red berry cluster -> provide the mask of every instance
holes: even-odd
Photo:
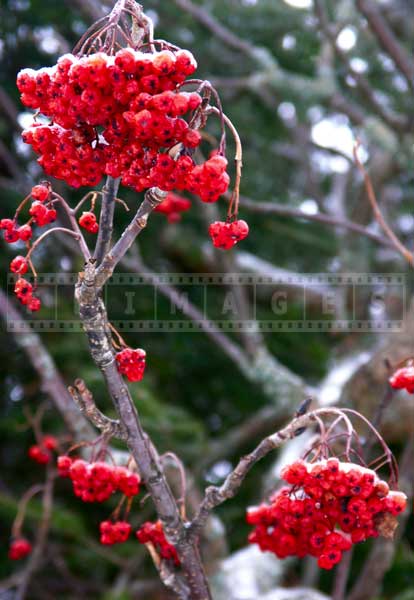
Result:
[[[40,310],[41,306],[41,302],[39,298],[33,296],[33,285],[22,277],[19,277],[16,282],[14,288],[14,292],[21,304],[25,305],[30,310],[33,312]]]
[[[180,562],[175,547],[169,543],[165,536],[161,522],[159,521],[154,523],[146,521],[136,533],[136,536],[140,543],[144,544],[149,543],[153,544],[160,557],[166,560],[170,560],[174,562],[176,566],[180,566]]]
[[[29,224],[25,224],[21,226],[18,226],[15,220],[6,218],[0,220],[0,230],[3,230],[3,235],[5,242],[10,244],[18,241],[22,241],[26,242],[30,240],[32,236],[32,229]]]
[[[191,201],[170,191],[165,200],[160,203],[155,209],[155,211],[165,214],[169,223],[175,223],[181,221],[181,213],[186,211],[191,208]]]
[[[99,229],[99,226],[97,222],[95,214],[89,211],[84,211],[79,219],[79,225],[86,230],[91,233],[97,233]]]
[[[122,466],[114,466],[101,461],[93,462],[89,463],[81,459],[73,459],[66,455],[58,456],[57,465],[60,477],[69,477],[73,484],[73,488],[75,495],[79,497],[85,502],[104,502],[117,490],[129,497],[139,494],[141,481],[139,475]]]
[[[264,504],[249,510],[247,516],[248,523],[256,527],[249,537],[249,542],[258,544],[262,551],[271,551],[281,559],[293,554],[299,557],[310,555],[318,557],[318,564],[321,568],[330,569],[341,560],[343,551],[350,549],[354,544],[379,535],[382,523],[387,515],[395,516],[404,510],[406,503],[406,496],[400,492],[390,491],[387,483],[379,479],[374,471],[352,463],[343,463],[334,458],[311,464],[299,460],[285,467],[280,476],[291,485],[281,489],[272,497],[269,505]]]
[[[409,394],[414,394],[414,366],[410,365],[399,369],[389,378],[389,382],[391,386],[395,389],[405,389]]]
[[[117,353],[115,357],[118,364],[118,369],[120,373],[126,376],[129,381],[134,382],[141,381],[144,375],[146,364],[146,353],[143,349],[137,348],[138,349],[126,348]]]
[[[4,238],[7,243],[14,243],[18,241],[24,241],[28,247],[33,234],[31,224],[32,222],[41,227],[51,223],[56,219],[56,210],[52,206],[50,185],[46,182],[45,184],[40,184],[33,187],[30,194],[21,205],[19,210],[31,196],[33,200],[29,210],[30,218],[28,222],[20,226],[17,223],[17,213],[14,219],[2,219],[0,222],[0,229],[4,231]],[[26,306],[32,311],[38,311],[41,307],[41,303],[39,299],[33,296],[33,286],[23,278],[19,277],[15,285],[14,291],[19,301]],[[24,256],[18,255],[10,262],[10,271],[20,276],[27,273],[29,265],[28,261]]]
[[[179,90],[188,75],[194,74],[196,63],[191,53],[185,50],[164,51],[149,53],[126,48],[111,56],[101,52],[80,58],[70,55],[63,55],[54,67],[37,70],[25,69],[18,74],[17,83],[24,105],[38,110],[52,120],[50,125],[35,124],[23,132],[23,138],[40,156],[39,161],[45,172],[65,181],[73,187],[97,185],[104,174],[122,178],[122,183],[139,191],[157,186],[165,190],[186,189],[200,196],[203,201],[212,202],[228,189],[229,178],[226,172],[227,160],[217,154],[198,167],[190,156],[201,141],[201,134],[190,126],[192,114],[200,107],[202,100],[198,92],[186,93]],[[179,158],[175,161],[168,152],[179,144],[183,145]],[[183,116],[187,114],[191,115],[186,121]]]
[[[30,542],[24,538],[17,538],[10,543],[8,554],[9,559],[14,560],[19,560],[25,557],[32,552],[32,546]]]
[[[28,453],[29,458],[35,462],[39,464],[45,464],[49,463],[52,457],[51,452],[56,450],[58,447],[58,441],[53,435],[49,435],[44,436],[39,444],[33,445],[29,448]]]
[[[118,543],[123,543],[127,541],[131,532],[131,526],[128,522],[119,520],[114,522],[108,520],[100,522],[100,542],[105,545],[110,545]]]
[[[209,225],[209,234],[215,247],[226,250],[230,249],[240,241],[246,238],[249,232],[248,224],[243,220],[237,220],[230,222],[216,221]]]

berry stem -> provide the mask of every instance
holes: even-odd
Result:
[[[235,181],[232,192],[228,209],[228,221],[229,221],[237,217],[239,204],[239,193],[242,170],[242,146],[239,134],[236,128],[230,119],[225,114],[220,112],[218,108],[209,106],[206,112],[216,114],[221,117],[222,117],[225,123],[231,132],[236,146],[235,161],[236,172]]]
[[[13,538],[17,538],[21,536],[21,531],[29,501],[37,494],[44,490],[44,484],[35,484],[24,493],[20,500],[18,504],[17,513],[11,529],[11,535]]]
[[[25,258],[29,261],[31,256],[33,252],[47,236],[53,233],[60,232],[65,233],[72,236],[80,243],[80,239],[79,234],[67,228],[61,227],[53,227],[42,234],[33,244],[27,254]]]
[[[414,265],[414,255],[399,239],[388,224],[385,219],[379,207],[373,185],[370,177],[362,163],[358,155],[358,151],[361,145],[358,139],[354,146],[353,153],[356,166],[362,175],[364,180],[365,189],[375,217],[380,226],[395,248],[413,268]]]

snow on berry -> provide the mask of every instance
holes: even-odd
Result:
[[[143,349],[137,348],[138,349],[126,348],[116,354],[116,359],[120,373],[126,376],[129,381],[134,382],[141,381],[144,375],[146,363],[146,353]]]
[[[246,238],[249,232],[248,224],[243,220],[237,220],[230,222],[216,221],[209,225],[209,234],[215,247],[226,250],[230,249],[240,241]]]
[[[25,557],[30,554],[32,550],[32,546],[30,542],[24,538],[17,538],[10,543],[8,554],[9,559],[14,560],[19,560]]]
[[[99,226],[97,222],[95,214],[91,212],[87,211],[82,213],[81,217],[79,219],[79,225],[86,230],[91,233],[96,233],[98,232]]]
[[[414,365],[410,365],[397,369],[389,379],[390,385],[395,389],[405,389],[409,393],[414,394]]]
[[[154,523],[146,521],[136,533],[136,536],[140,543],[145,544],[150,543],[154,546],[160,557],[166,560],[170,560],[174,562],[176,566],[180,566],[180,562],[175,547],[169,543],[165,536],[161,521],[158,521]]]
[[[37,71],[25,69],[18,74],[17,83],[23,105],[38,110],[51,120],[49,124],[35,123],[23,132],[22,137],[39,156],[38,162],[47,174],[63,180],[73,187],[98,185],[104,175],[121,178],[122,184],[139,191],[155,186],[167,191],[185,189],[199,195],[203,201],[214,202],[227,190],[229,183],[226,158],[216,155],[210,158],[202,165],[196,166],[190,155],[201,142],[200,132],[188,126],[195,111],[200,107],[202,100],[198,92],[182,92],[180,87],[188,76],[193,74],[197,65],[191,53],[185,50],[164,50],[152,53],[123,48],[113,56],[100,52],[79,58],[68,54],[61,57],[55,66]],[[45,202],[48,188],[42,184],[33,188],[32,194],[36,201]],[[184,150],[176,161],[167,153],[179,144]]]
[[[111,545],[117,543],[122,543],[127,541],[131,532],[131,526],[128,522],[124,521],[118,521],[112,522],[107,520],[100,523],[100,534],[101,532],[100,540],[101,544],[107,545]]]
[[[281,477],[290,485],[279,490],[270,498],[270,504],[263,504],[248,510],[247,522],[255,528],[249,536],[249,542],[258,544],[261,551],[270,551],[280,558],[295,555],[302,558],[307,555],[316,557],[321,568],[330,569],[341,560],[343,552],[350,549],[354,544],[379,535],[387,535],[394,530],[396,523],[395,517],[406,508],[406,496],[400,491],[389,491],[388,485],[378,477],[374,471],[356,464],[339,462],[335,457],[310,464],[300,460],[288,465],[282,470]]]

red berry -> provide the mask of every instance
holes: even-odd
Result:
[[[83,228],[92,233],[97,233],[99,226],[96,220],[96,217],[94,213],[90,212],[83,212],[80,218],[79,219],[79,225]]]
[[[19,560],[25,557],[32,552],[32,546],[29,541],[24,538],[17,538],[10,543],[8,554],[9,559],[14,560]]]
[[[41,307],[41,302],[39,298],[35,297],[30,297],[32,298],[28,301],[27,306],[30,311],[35,312],[39,311]]]
[[[56,437],[51,435],[45,435],[42,439],[42,446],[47,449],[52,451],[57,449],[58,445],[58,441]]]
[[[38,201],[43,202],[47,200],[49,196],[50,190],[48,186],[41,184],[33,187],[31,191],[31,197]]]
[[[29,448],[28,453],[29,458],[38,463],[39,464],[46,464],[50,461],[51,457],[48,451],[37,445],[34,445]]]
[[[146,363],[146,353],[144,350],[137,348],[138,349],[125,348],[125,349],[117,353],[115,358],[118,364],[118,368],[121,373],[126,376],[128,380],[134,382],[142,380],[144,374]]]
[[[396,389],[405,389],[409,393],[414,394],[414,366],[409,366],[400,368],[390,377],[389,382],[392,387]]]
[[[33,233],[30,225],[27,224],[22,226],[17,229],[17,232],[21,241],[29,241],[31,238]]]
[[[10,266],[10,271],[18,274],[23,275],[27,272],[28,268],[28,263],[25,257],[18,255],[11,261]]]
[[[217,221],[213,223],[209,226],[209,234],[215,247],[227,250],[231,248],[240,241],[247,237],[249,230],[249,228],[246,222],[242,220],[237,220],[230,223],[229,222]]]

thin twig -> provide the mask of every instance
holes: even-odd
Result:
[[[379,207],[372,182],[370,177],[358,156],[358,150],[360,146],[359,140],[354,147],[353,151],[355,163],[363,177],[367,195],[373,211],[375,218],[394,247],[405,259],[411,266],[414,266],[414,258],[413,253],[409,251],[407,247],[400,241],[386,221]]]

